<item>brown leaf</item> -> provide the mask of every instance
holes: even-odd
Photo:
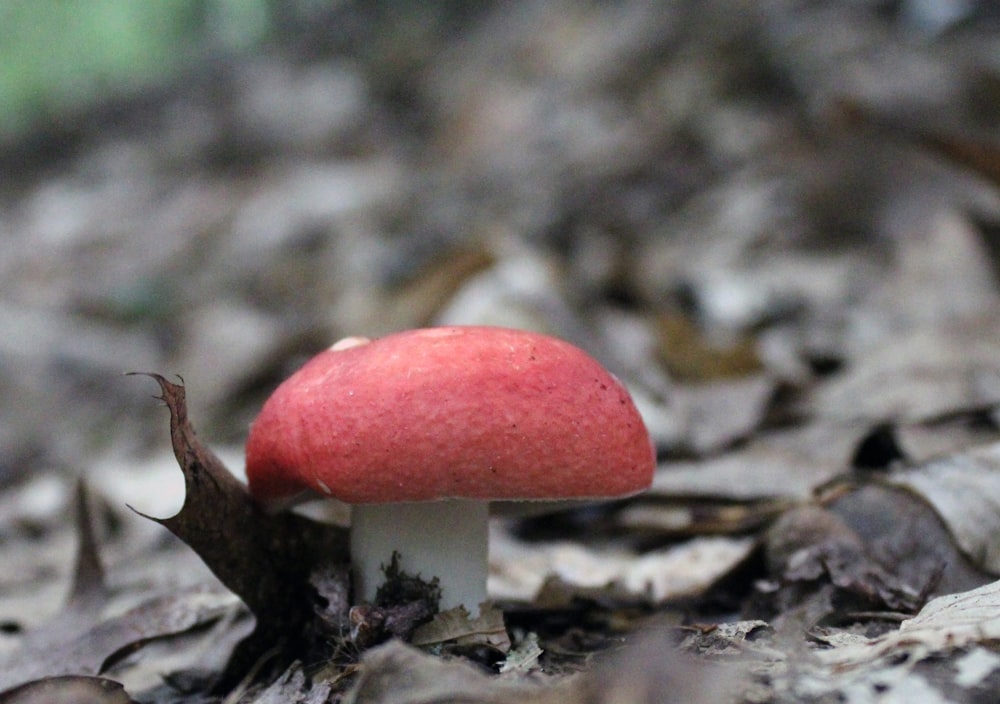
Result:
[[[82,479],[77,486],[76,505],[77,503],[76,519],[79,542],[74,573],[74,580],[68,600],[67,608],[90,614],[107,600],[108,594],[104,579],[104,571],[100,558],[88,500],[88,494],[85,483]]]
[[[105,678],[81,676],[60,676],[46,678],[30,682],[5,692],[0,692],[0,704],[135,704],[119,683]]]
[[[202,586],[158,595],[120,615],[100,621],[98,612],[91,616],[91,622],[83,628],[78,620],[61,616],[28,635],[23,646],[4,662],[0,674],[0,686],[11,686],[34,678],[57,675],[97,675],[113,661],[151,641],[190,631],[216,620],[235,604],[232,595]]]
[[[951,537],[978,569],[993,574],[1000,573],[1000,547],[996,541],[1000,527],[1000,443],[993,442],[960,452],[940,457],[918,465],[898,468],[886,479],[895,485],[906,488],[926,501],[942,519]],[[963,585],[964,589],[975,585]]]
[[[489,604],[485,604],[480,607],[480,613],[473,619],[462,605],[437,614],[430,622],[416,629],[411,640],[414,645],[425,646],[451,642],[460,645],[488,645],[505,653],[509,650],[511,645],[501,611]]]
[[[928,501],[907,490],[878,484],[859,487],[841,496],[828,507],[864,540],[866,553],[898,582],[916,591],[925,591],[931,596],[974,588],[993,579],[983,565],[970,562],[960,549],[954,533]]]
[[[187,417],[184,387],[171,383],[158,374],[149,374],[159,385],[171,416],[170,429],[173,451],[185,478],[186,493],[184,505],[176,515],[164,519],[149,517],[167,528],[194,550],[224,585],[242,599],[257,619],[257,629],[236,649],[225,679],[239,677],[265,652],[281,642],[288,642],[288,656],[293,657],[311,645],[304,634],[315,617],[314,609],[319,602],[315,586],[310,582],[312,570],[321,563],[346,563],[348,559],[347,536],[344,529],[320,524],[293,513],[268,515],[254,503],[246,489],[210,450],[199,441]]]
[[[351,704],[450,704],[466,703],[493,704],[525,704],[545,702],[580,701],[565,687],[544,687],[515,680],[492,678],[463,660],[446,660],[426,654],[397,640],[392,640],[367,652],[363,658],[360,676],[344,701]]]
[[[631,704],[703,704],[742,701],[736,697],[741,679],[746,680],[746,673],[739,668],[715,666],[676,651],[671,630],[650,630],[639,635],[632,644],[600,662],[584,679],[584,687],[589,696],[576,699],[591,702],[627,702]]]

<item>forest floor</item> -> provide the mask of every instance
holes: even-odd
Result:
[[[275,44],[250,55],[212,55],[169,84],[112,96],[73,114],[53,116],[0,148],[0,331],[0,701],[280,702],[992,702],[1000,688],[1000,546],[1000,22],[986,3],[954,3],[953,18],[928,15],[919,3],[671,2],[624,0],[616,3],[530,2],[392,13],[345,2],[301,16]],[[409,608],[406,599],[359,612],[346,590],[345,507],[303,506],[333,552],[297,576],[326,606],[250,603],[236,585],[275,577],[249,557],[289,525],[263,516],[261,534],[240,534],[212,504],[244,506],[239,488],[217,496],[190,487],[191,458],[243,477],[243,444],[256,411],[279,382],[337,338],[456,323],[539,329],[585,349],[627,384],[658,450],[654,486],[634,498],[520,518],[498,505],[491,525],[490,594],[495,604],[477,619],[446,614],[419,645],[384,626]],[[182,407],[200,440],[172,432],[160,393],[175,416]],[[126,372],[164,374],[166,386]],[[302,642],[278,624],[301,626]]]

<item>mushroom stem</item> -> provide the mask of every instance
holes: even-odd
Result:
[[[388,504],[357,504],[352,507],[351,552],[356,600],[373,602],[378,587],[384,582],[383,566],[388,564],[394,551],[400,554],[400,569],[412,575],[419,575],[426,580],[438,577],[442,595],[440,609],[445,610],[462,604],[473,615],[477,613],[482,602],[487,600],[486,584],[488,569],[488,501],[450,499],[435,501]]]

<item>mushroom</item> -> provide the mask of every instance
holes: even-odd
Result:
[[[251,495],[266,506],[311,490],[352,504],[350,546],[356,599],[371,601],[382,580],[382,567],[398,552],[401,569],[426,579],[439,578],[442,609],[463,605],[472,613],[487,599],[489,500],[540,500],[623,497],[649,487],[655,464],[654,450],[644,423],[624,386],[588,354],[561,340],[531,332],[493,327],[456,326],[405,331],[374,340],[347,338],[313,358],[277,388],[252,425],[246,448],[247,473]]]

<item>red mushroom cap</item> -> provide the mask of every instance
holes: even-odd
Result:
[[[623,496],[649,487],[656,459],[645,425],[624,386],[589,355],[562,340],[530,332],[490,327],[444,327],[409,331],[320,353],[277,388],[252,426],[246,450],[250,491],[259,501],[278,500],[310,488],[353,504],[452,499],[542,499]]]

